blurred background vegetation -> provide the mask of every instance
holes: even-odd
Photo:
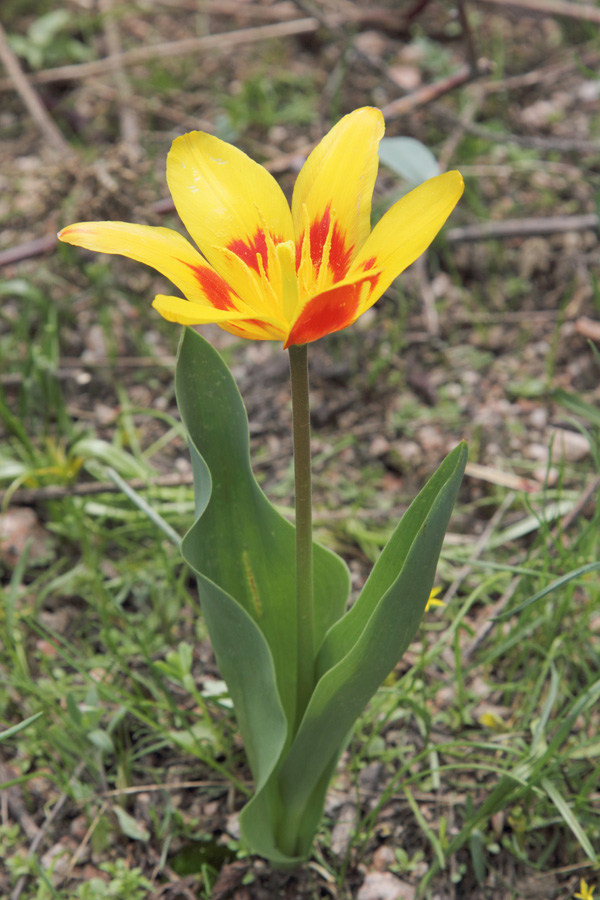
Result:
[[[434,0],[293,2],[289,0],[4,0],[0,14],[0,724],[0,896],[18,900],[121,898],[413,897],[418,890],[442,898],[566,898],[597,882],[600,857],[600,590],[598,577],[600,437],[598,240],[600,7],[597,2]],[[206,639],[196,590],[176,548],[193,515],[190,467],[174,400],[173,373],[179,331],[152,312],[150,299],[166,285],[154,272],[119,258],[104,258],[55,243],[58,228],[81,219],[119,219],[180,228],[164,183],[165,156],[175,135],[198,128],[234,142],[273,171],[288,195],[309,148],[342,114],[367,103],[384,109],[388,137],[411,136],[431,151],[442,169],[459,167],[466,180],[465,198],[434,246],[355,327],[311,346],[317,537],[346,556],[358,589],[400,514],[451,445],[468,438],[470,466],[439,568],[444,608],[430,611],[417,640],[365,714],[339,768],[312,864],[289,877],[270,872],[240,846],[236,815],[251,787],[230,706]],[[277,344],[245,344],[211,328],[203,329],[231,364],[249,410],[255,466],[269,495],[289,513],[292,482],[286,358]],[[374,218],[407,188],[406,165],[387,156],[377,183]]]

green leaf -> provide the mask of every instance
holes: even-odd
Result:
[[[183,749],[190,752],[195,752],[198,745],[204,742],[215,744],[216,738],[213,729],[208,725],[201,721],[197,722],[186,731],[182,730],[171,730],[167,733],[173,742]]]
[[[597,406],[585,401],[578,395],[567,391],[561,388],[557,388],[552,391],[552,398],[563,407],[586,420],[591,424],[596,426],[600,426],[600,411]]]
[[[407,624],[410,635],[406,647],[415,633],[432,585],[442,540],[462,477],[467,456],[467,446],[461,443],[445,460],[408,508],[379,557],[357,601],[347,614],[332,627],[326,637],[318,657],[317,670],[320,676],[342,659],[359,638],[380,601],[396,582],[403,570],[409,556],[414,551],[417,538],[424,551],[424,559],[419,556],[410,575],[414,580],[414,588],[425,601],[412,606],[417,610],[417,623]],[[429,550],[431,543],[438,548],[434,556]],[[401,601],[410,605],[410,595]],[[390,596],[387,603],[399,602]],[[426,573],[430,573],[431,581],[429,587]]]
[[[295,528],[272,507],[255,479],[250,465],[248,423],[245,409],[234,380],[218,353],[196,332],[186,328],[180,348],[176,372],[176,389],[179,408],[189,435],[194,475],[197,520],[184,539],[182,549],[184,557],[203,578],[203,602],[210,597],[215,606],[215,615],[204,604],[209,630],[220,627],[216,620],[220,604],[228,605],[220,593],[227,594],[256,624],[271,652],[277,678],[277,688],[288,721],[294,722],[296,694]],[[319,644],[328,629],[344,612],[349,588],[348,569],[339,557],[315,543],[315,630]],[[251,659],[240,659],[235,667],[245,679],[244,667],[252,665]],[[231,640],[225,642],[223,655],[232,655]],[[240,627],[248,628],[246,618],[238,623]]]
[[[136,459],[128,452],[99,438],[89,436],[79,439],[72,449],[73,455],[82,457],[86,466],[93,472],[103,473],[98,466],[98,462],[113,468],[124,478],[145,478],[152,474],[153,470],[149,465]]]
[[[422,142],[410,137],[391,137],[382,139],[379,146],[379,156],[382,163],[407,181],[413,188],[431,178],[440,174],[440,168],[432,152]]]
[[[517,606],[503,613],[496,617],[491,618],[490,621],[495,622],[502,621],[519,613],[542,598],[573,580],[578,578],[592,571],[600,570],[600,562],[592,562],[584,565],[563,575],[530,597],[525,601]]]
[[[324,799],[324,772],[332,770],[356,720],[383,680],[397,663],[415,635],[432,586],[443,539],[462,478],[467,457],[467,445],[461,444],[447,458],[410,507],[385,548],[354,608],[331,630],[324,643],[319,659],[319,669],[323,674],[316,687],[298,732],[282,764],[279,779],[282,800],[288,817],[296,817],[298,840],[295,851],[302,856],[310,844],[310,833],[320,816]]]
[[[256,784],[256,794],[241,814],[242,831],[251,848],[279,866],[292,866],[307,857],[321,815],[327,786],[357,717],[414,636],[433,582],[439,552],[466,461],[466,448],[461,446],[449,456],[406,514],[383,553],[353,610],[344,616],[349,580],[346,566],[338,557],[315,544],[315,604],[316,646],[321,648],[315,690],[297,734],[293,734],[296,694],[295,528],[273,508],[254,478],[250,465],[247,415],[234,380],[216,351],[194,331],[186,328],[180,347],[176,372],[177,400],[188,433],[194,475],[196,521],[182,542],[182,553],[197,575],[203,611],[221,674],[228,686]]]
[[[114,744],[109,734],[101,729],[94,729],[88,733],[87,738],[97,749],[104,753],[114,753]]]
[[[114,809],[121,831],[128,837],[134,840],[147,841],[151,838],[148,830],[122,808],[116,805]]]
[[[550,778],[541,778],[541,785],[558,810],[564,821],[571,830],[590,859],[594,863],[598,861],[598,857],[583,827],[577,819],[566,801],[556,786]]]
[[[195,487],[196,521],[182,542],[182,554],[196,573],[203,611],[221,674],[228,686],[250,764],[259,790],[265,785],[275,769],[294,723],[296,698],[296,629],[295,528],[273,508],[254,478],[250,464],[248,423],[245,408],[232,376],[218,353],[198,333],[186,328],[180,345],[176,374],[176,389],[179,408],[189,436]],[[348,567],[334,554],[315,543],[315,626],[319,643],[328,629],[345,611],[349,587]],[[275,793],[270,800],[266,828],[272,833],[279,811]],[[256,850],[256,841],[247,834],[248,843]]]

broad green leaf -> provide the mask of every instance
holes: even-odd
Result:
[[[186,328],[180,347],[176,373],[176,387],[179,409],[189,435],[195,486],[196,521],[182,542],[182,554],[197,574],[202,607],[220,671],[228,686],[257,786],[264,785],[277,761],[295,714],[296,692],[296,629],[295,544],[294,527],[274,509],[256,482],[250,466],[248,421],[236,384],[219,354],[198,333]],[[315,621],[319,640],[344,611],[350,584],[346,566],[336,555],[315,544]]]
[[[151,835],[147,829],[122,808],[115,804],[114,809],[121,831],[128,837],[134,840],[148,841]]]
[[[379,146],[379,157],[381,162],[390,169],[408,181],[411,187],[416,186],[427,180],[440,174],[440,168],[432,152],[422,142],[410,137],[391,137],[382,139]]]
[[[99,750],[104,753],[114,753],[114,744],[109,734],[105,731],[101,729],[94,729],[87,734],[88,740]]]
[[[181,544],[184,557],[196,572],[204,614],[222,676],[227,682],[256,783],[256,794],[241,814],[242,831],[251,848],[277,865],[288,866],[307,858],[321,813],[327,786],[357,717],[414,636],[433,581],[439,550],[464,469],[466,448],[459,448],[450,455],[408,512],[383,553],[353,612],[344,616],[348,587],[348,570],[339,558],[315,544],[315,614],[317,646],[321,646],[316,687],[297,735],[293,735],[296,694],[295,529],[271,505],[256,482],[250,467],[248,425],[242,400],[227,367],[213,348],[192,330],[186,328],[180,348],[176,373],[177,402],[189,435],[195,486],[196,521]]]
[[[392,586],[398,577],[417,538],[428,522],[431,528],[431,515],[435,503],[442,508],[441,515],[450,515],[453,503],[443,502],[445,488],[452,494],[454,479],[458,479],[457,490],[466,462],[466,446],[461,444],[451,452],[408,508],[382,552],[361,592],[359,597],[349,612],[332,627],[326,637],[318,655],[317,670],[319,675],[323,674],[340,660],[358,640],[381,598]],[[417,570],[415,582],[421,593],[425,590]],[[437,565],[438,551],[434,558],[429,560],[429,567]],[[429,586],[426,599],[429,595]]]
[[[395,576],[392,556],[385,549],[371,579],[368,595],[371,615],[361,623],[362,613],[355,615],[361,629],[353,643],[352,629],[345,634],[347,653],[323,674],[316,687],[297,735],[286,755],[278,775],[282,800],[288,819],[296,818],[297,836],[296,852],[300,855],[308,851],[314,826],[321,813],[324,795],[320,796],[324,770],[331,770],[356,720],[381,683],[401,657],[415,635],[432,586],[443,539],[462,478],[467,456],[466,446],[462,443],[449,456],[413,504],[420,514],[409,516],[409,526],[402,530],[402,522],[389,542],[397,554]],[[341,641],[331,656],[332,661],[340,654]],[[408,551],[400,541],[402,534],[408,543]],[[375,606],[372,600],[381,592]]]
[[[257,791],[255,795],[242,810],[240,817],[240,823],[244,834],[256,853],[266,858],[273,864],[283,868],[295,868],[308,858],[314,837],[322,815],[326,792],[340,756],[351,735],[348,734],[347,738],[328,762],[324,765],[319,779],[311,795],[305,798],[305,814],[302,820],[302,832],[298,828],[298,820],[293,809],[282,801],[276,770],[265,786]]]

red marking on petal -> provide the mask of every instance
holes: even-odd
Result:
[[[248,242],[238,238],[231,242],[226,248],[236,255],[249,267],[260,274],[260,268],[258,263],[257,256],[261,257],[264,272],[268,274],[268,255],[267,240],[263,229],[258,229],[254,236]],[[281,237],[272,234],[271,237],[276,247],[281,241]]]
[[[310,224],[310,247],[311,259],[314,267],[318,273],[322,259],[325,244],[330,227],[330,208],[328,205],[321,219],[317,219]]]
[[[333,273],[333,281],[336,283],[345,277],[350,267],[352,253],[354,248],[353,245],[346,246],[345,236],[336,221],[333,229],[329,260],[329,266]]]
[[[377,261],[377,257],[370,257],[361,264],[361,268],[365,271],[372,269],[375,265]]]
[[[329,252],[329,268],[332,274],[333,282],[336,283],[344,278],[349,270],[354,245],[347,245],[345,235],[336,220],[332,228],[330,206],[327,206],[322,216],[311,223],[309,231],[310,239],[310,251],[311,259],[317,278],[323,259],[324,251],[328,236],[331,230],[331,240]],[[296,270],[300,265],[302,256],[301,251],[304,232],[296,244]]]
[[[216,308],[222,310],[235,309],[237,308],[232,298],[237,296],[223,278],[210,268],[195,265],[182,260],[177,260],[188,266],[193,272],[200,286],[210,303]]]
[[[311,342],[327,334],[340,330],[351,323],[356,312],[360,297],[360,283],[333,288],[326,292],[311,299],[306,305],[295,323],[285,344],[285,348],[293,344],[303,344]]]
[[[332,288],[324,293],[312,298],[306,305],[293,325],[283,349],[293,344],[302,344],[314,341],[326,335],[343,329],[353,322],[360,302],[363,285],[368,284],[372,294],[381,276],[377,273],[350,284]]]

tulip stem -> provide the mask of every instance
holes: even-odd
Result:
[[[297,619],[297,695],[296,724],[298,725],[309,701],[314,685],[314,610],[311,461],[310,440],[310,418],[307,345],[293,345],[289,348],[292,404],[295,488]]]

